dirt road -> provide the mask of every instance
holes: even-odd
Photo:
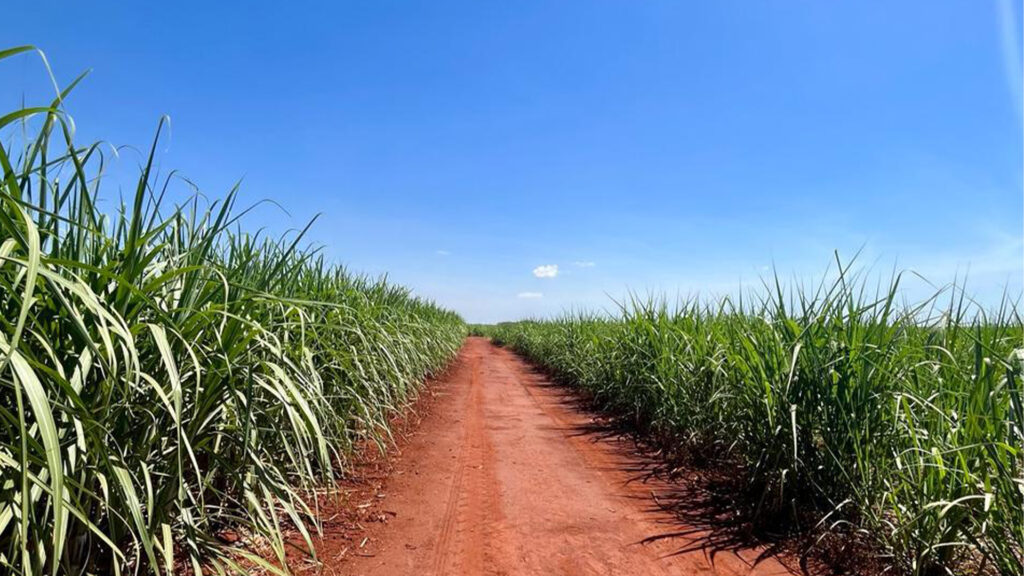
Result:
[[[690,575],[791,574],[773,558],[754,563],[758,550],[711,552],[699,547],[678,554],[692,539],[667,538],[644,544],[646,538],[685,530],[676,519],[658,509],[655,498],[662,486],[635,479],[639,463],[625,440],[585,433],[593,417],[573,407],[571,395],[543,378],[513,354],[480,338],[469,338],[450,376],[434,389],[444,396],[404,449],[386,486],[386,507],[394,516],[362,547],[362,554],[339,566],[337,572],[354,575]]]

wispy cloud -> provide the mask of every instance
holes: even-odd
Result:
[[[450,255],[451,254],[449,251],[445,250],[436,250],[436,252],[435,252],[438,256],[442,256],[445,257]]]
[[[542,265],[535,268],[532,272],[535,277],[540,278],[553,278],[557,276],[559,272],[558,265],[553,264],[551,265]]]
[[[596,266],[596,263],[592,261],[577,261],[573,264],[578,268],[591,268]]]
[[[953,277],[965,278],[994,277],[998,279],[1011,278],[1020,278],[1023,267],[1021,256],[1024,251],[1024,239],[1008,234],[993,234],[988,246],[978,247],[968,253],[934,255],[929,258],[922,258],[911,269],[929,280],[940,283],[950,281]]]
[[[1002,53],[1006,80],[1011,94],[1014,99],[1015,108],[1018,114],[1022,114],[1021,103],[1024,93],[1022,93],[1024,81],[1020,48],[1020,39],[1017,27],[1018,17],[1010,0],[998,0],[997,5]]]
[[[539,292],[521,292],[517,294],[517,298],[524,299],[539,299],[543,298],[543,294]]]

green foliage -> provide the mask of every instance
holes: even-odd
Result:
[[[552,321],[498,325],[485,331],[497,342],[509,346],[558,376],[592,394],[601,405],[629,418],[635,426],[668,439],[669,448],[685,453],[722,455],[740,467],[757,504],[756,515],[762,520],[814,509],[825,525],[853,524],[867,531],[906,574],[998,572],[1007,576],[1021,574],[1024,545],[1024,405],[1021,398],[1022,328],[1016,308],[1008,305],[989,314],[964,299],[962,290],[952,286],[919,306],[896,306],[898,276],[887,291],[868,298],[863,285],[841,269],[836,282],[822,285],[812,294],[766,285],[767,296],[743,306],[724,301],[714,307],[690,301],[673,308],[654,300],[628,302],[617,319],[571,315]]]
[[[471,336],[489,336],[493,327],[492,325],[478,324],[467,324],[468,334]]]
[[[424,377],[443,368],[461,344],[466,328],[459,317],[382,280],[353,276],[302,245],[302,233],[276,241],[240,231],[234,193],[206,207],[197,196],[177,207],[162,201],[174,175],[158,183],[153,168],[155,141],[142,167],[134,193],[112,213],[99,208],[104,159],[101,145],[74,146],[70,120],[62,108],[67,92],[48,106],[24,109],[0,118],[0,130],[22,145],[0,146],[0,500],[0,572],[29,575],[139,572],[172,573],[176,565],[219,572],[240,569],[236,555],[226,555],[214,535],[227,526],[263,537],[281,560],[285,550],[280,519],[292,521],[308,541],[319,520],[302,497],[304,490],[331,485],[358,439],[387,443],[389,418],[411,401]],[[28,48],[0,52],[2,58]]]

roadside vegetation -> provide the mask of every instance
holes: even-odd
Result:
[[[560,379],[579,388],[675,457],[692,465],[722,464],[741,480],[754,525],[776,525],[784,518],[792,529],[821,533],[837,532],[866,541],[892,572],[918,575],[957,574],[1021,575],[1024,546],[1024,404],[1022,400],[1022,328],[1015,302],[990,311],[970,302],[959,287],[952,287],[917,305],[899,304],[899,276],[876,293],[842,267],[835,279],[812,290],[787,290],[776,281],[767,283],[760,298],[711,304],[692,301],[672,305],[658,299],[630,300],[615,318],[575,313],[550,321],[527,321],[474,329],[515,350]]]
[[[188,201],[169,206],[167,191],[186,182],[172,175],[159,179],[153,167],[156,142],[143,158],[135,189],[120,193],[103,188],[103,172],[110,146],[75,144],[65,101],[77,80],[59,98],[0,116],[0,481],[0,572],[24,575],[225,572],[256,564],[277,572],[285,556],[284,525],[295,526],[309,545],[319,519],[304,497],[309,490],[331,486],[357,441],[389,442],[389,420],[414,397],[425,376],[441,371],[460,346],[466,329],[459,317],[384,280],[358,276],[330,263],[302,240],[305,230],[276,239],[243,231],[234,191],[212,203],[195,194]],[[227,530],[262,541],[279,561],[270,563],[241,549],[226,554],[221,535]],[[32,49],[0,50],[0,60]]]

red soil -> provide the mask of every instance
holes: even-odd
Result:
[[[345,490],[350,495],[347,520],[326,524],[326,535],[318,547],[322,565],[312,570],[321,574],[376,575],[748,575],[792,574],[780,561],[758,549],[739,546],[713,550],[701,545],[702,533],[680,525],[678,518],[662,510],[658,496],[672,493],[672,487],[638,473],[651,465],[637,454],[635,446],[618,435],[593,434],[594,417],[574,408],[572,395],[546,380],[513,354],[480,338],[469,338],[450,374],[430,387],[438,397],[390,465],[390,474]]]

